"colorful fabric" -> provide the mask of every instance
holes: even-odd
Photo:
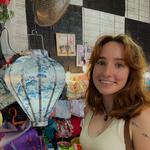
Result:
[[[58,100],[56,104],[53,109],[53,113],[52,111],[53,115],[53,117],[61,118],[66,119],[72,118],[71,117],[71,105],[69,101],[67,100]]]
[[[0,148],[2,148],[9,144],[13,141],[18,138],[29,130],[31,126],[31,122],[30,121],[26,121],[20,128],[21,129],[18,129],[10,123],[4,123],[2,128],[0,128]]]
[[[73,132],[73,127],[70,120],[66,120],[62,119],[64,120],[56,119],[55,120],[57,124],[58,129],[58,133],[57,137],[60,138],[60,137],[65,138],[71,137]]]
[[[56,122],[52,119],[49,119],[48,122],[48,126],[45,127],[44,132],[44,137],[45,135],[48,139],[52,139],[55,138],[56,133],[58,130]]]
[[[81,131],[81,124],[82,118],[77,117],[75,116],[70,117],[72,118],[65,120],[64,118],[63,120],[57,119],[55,117],[56,124],[57,122],[58,132],[58,138],[62,137],[63,138],[67,138],[77,136],[79,136]]]
[[[71,134],[72,137],[79,136],[81,131],[81,124],[82,118],[76,117],[77,116],[72,116],[70,120],[71,122],[72,128],[73,126],[72,132],[72,136]]]
[[[82,99],[78,99],[80,100],[70,100],[71,106],[71,114],[78,117],[83,117],[84,115],[84,100]]]
[[[10,2],[10,0],[0,0],[0,4],[8,5]]]
[[[38,135],[36,130],[35,129],[31,129],[29,130],[22,135],[16,139],[12,141],[6,146],[5,145],[4,150],[13,150],[11,149],[20,150],[44,150],[45,148],[44,144],[42,140]]]

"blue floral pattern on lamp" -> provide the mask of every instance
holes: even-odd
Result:
[[[19,58],[7,69],[6,68],[5,77],[5,81],[10,91],[15,97],[19,104],[28,116],[31,121],[33,122],[33,126],[44,126],[48,125],[48,118],[51,111],[56,102],[59,98],[63,90],[65,83],[65,72],[63,67],[58,62],[51,58],[49,58],[47,52],[44,50],[40,50],[35,49],[37,50],[33,50],[32,54],[27,56],[23,56]]]

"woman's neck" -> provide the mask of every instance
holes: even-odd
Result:
[[[103,103],[105,111],[108,113],[112,110],[113,100],[113,96],[103,96]]]

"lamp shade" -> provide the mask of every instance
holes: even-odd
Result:
[[[65,84],[65,73],[64,69],[58,62],[53,59],[48,57],[46,50],[40,50],[35,49],[37,50],[32,50],[32,54],[27,56],[23,56],[17,59],[10,67],[6,69],[5,76],[5,81],[10,91],[14,96],[24,111],[32,122],[34,127],[35,126],[44,126],[48,125],[48,118],[51,111],[56,102],[59,98],[61,94]]]

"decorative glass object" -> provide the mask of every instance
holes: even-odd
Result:
[[[48,125],[48,121],[49,115],[54,105],[59,98],[63,90],[65,83],[65,72],[63,67],[58,62],[53,59],[48,57],[46,50],[45,50],[35,49],[37,50],[32,50],[32,54],[27,56],[23,56],[19,58],[7,69],[6,68],[5,77],[5,81],[10,91],[14,96],[24,111],[32,122],[34,126],[39,127]]]

